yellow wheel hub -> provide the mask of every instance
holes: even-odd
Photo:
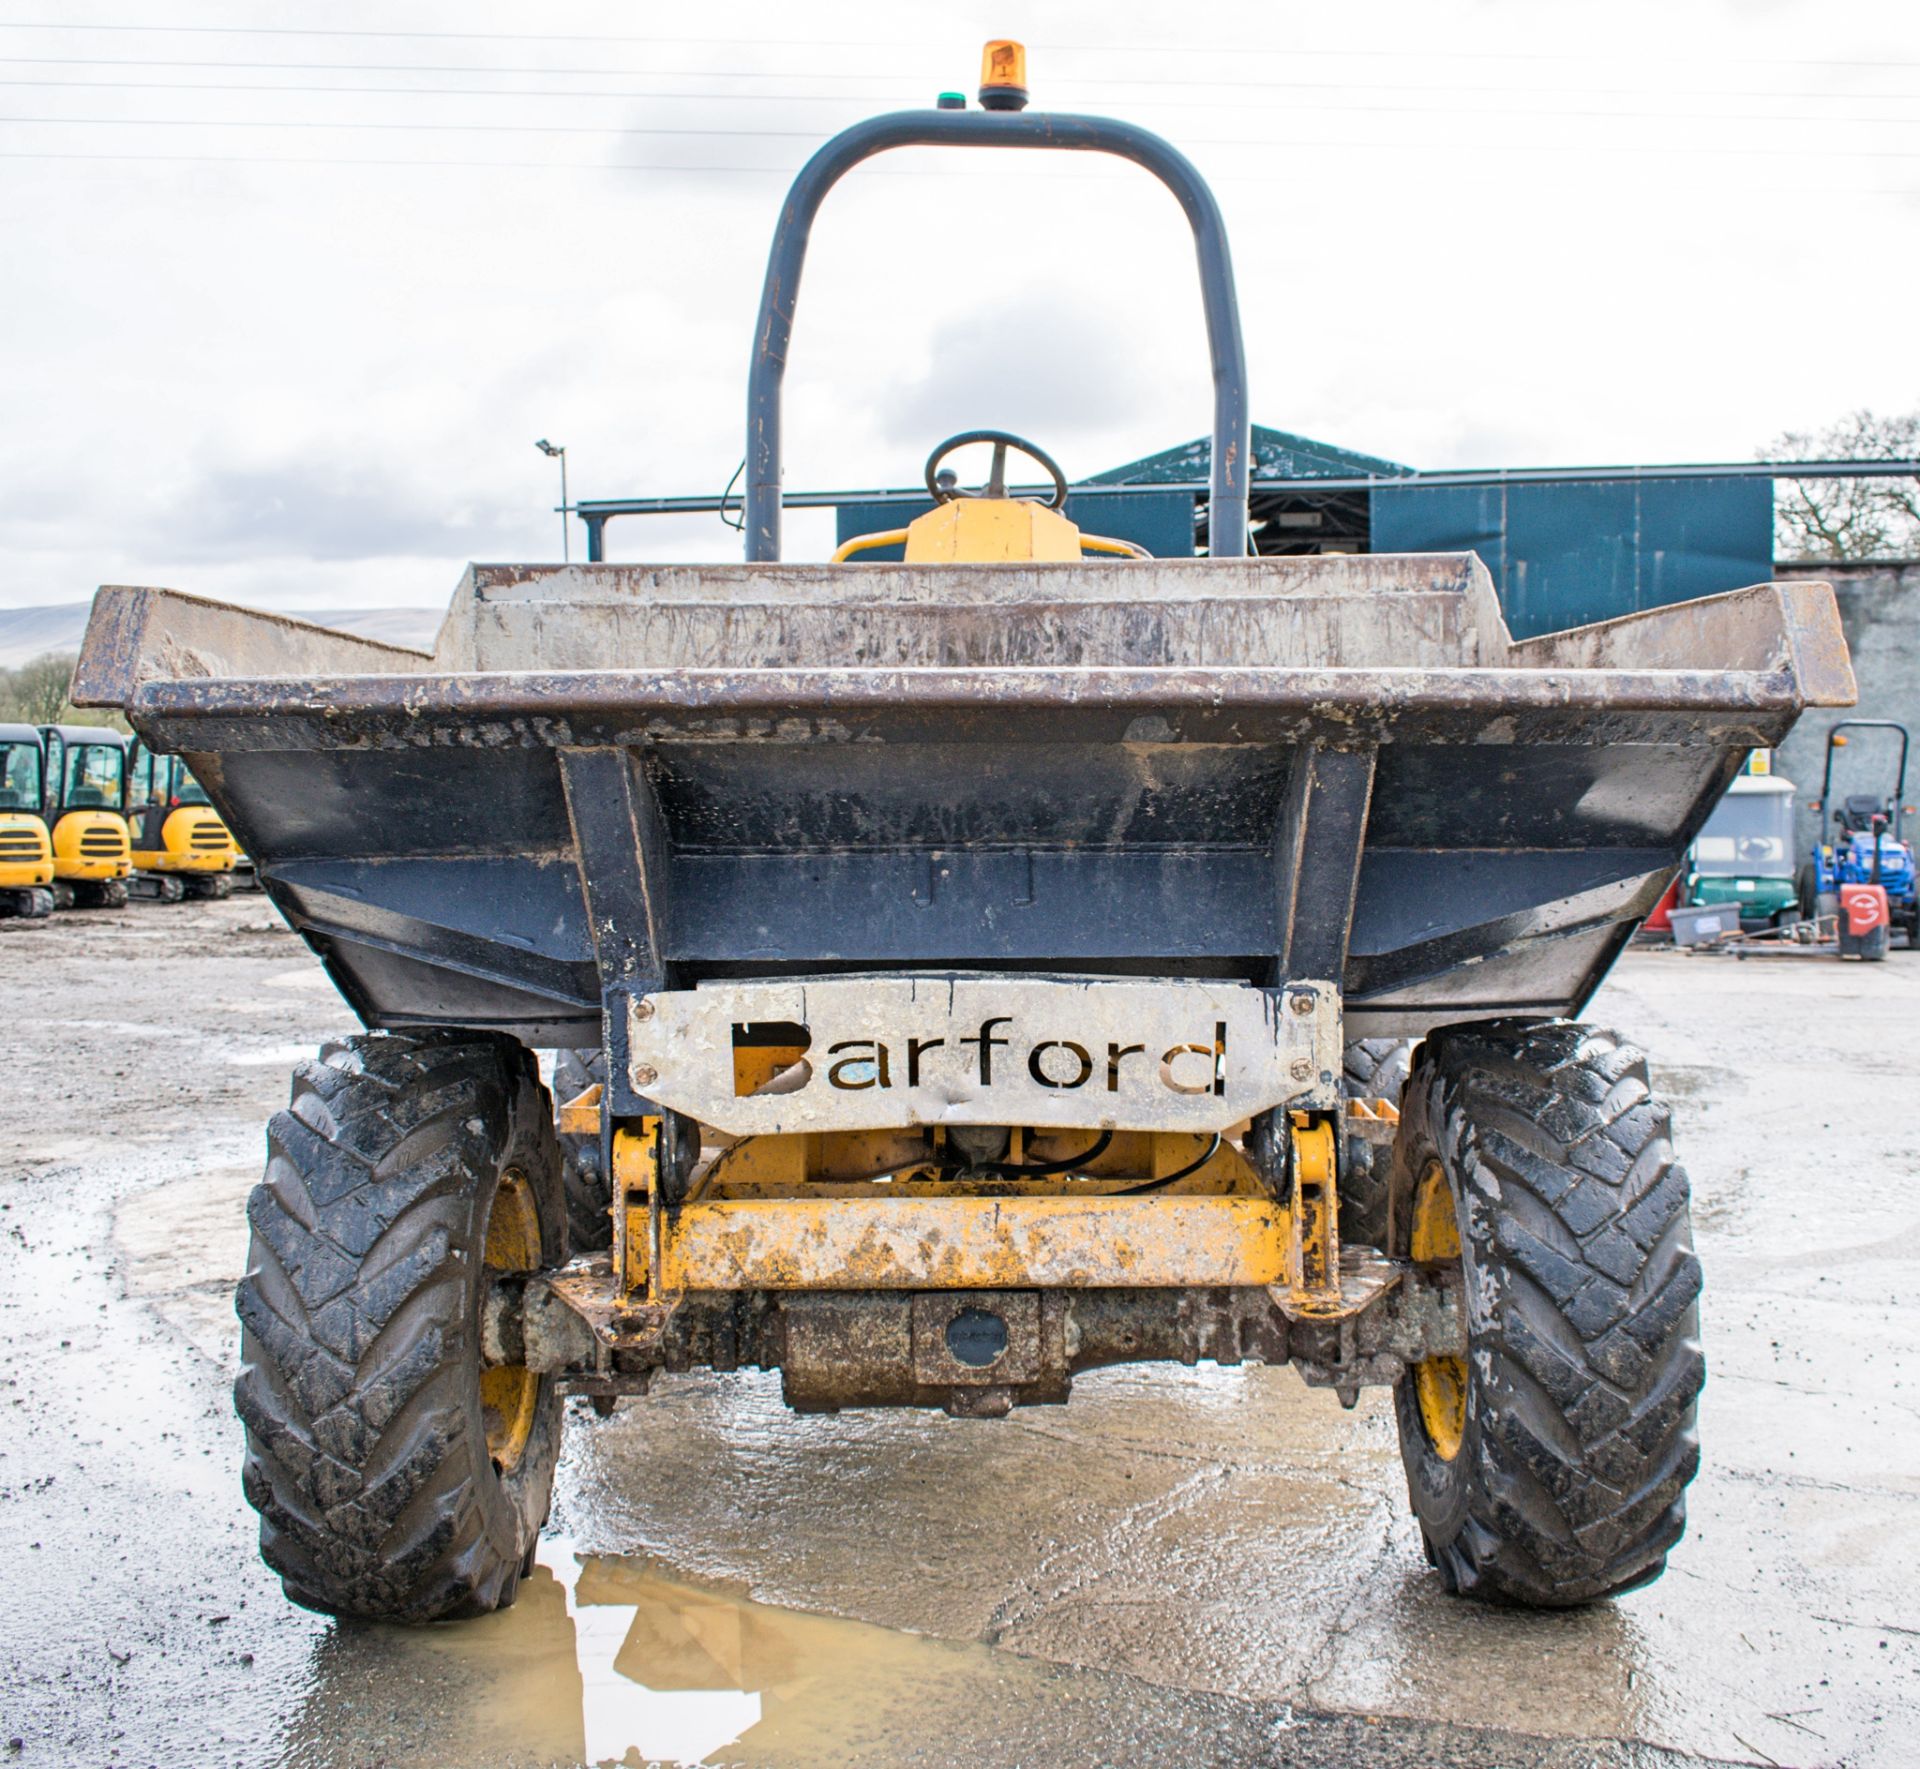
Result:
[[[539,1376],[520,1364],[483,1369],[480,1380],[481,1403],[489,1456],[499,1474],[507,1474],[519,1463],[531,1435],[537,1410]],[[519,1171],[510,1169],[502,1174],[489,1212],[483,1263],[489,1272],[533,1271],[540,1262],[540,1238],[538,1216],[531,1189]]]
[[[1468,1372],[1465,1358],[1451,1355],[1425,1360],[1414,1367],[1415,1391],[1423,1427],[1437,1455],[1450,1462],[1460,1453],[1467,1419]],[[1441,1164],[1437,1160],[1429,1162],[1414,1193],[1410,1253],[1416,1265],[1460,1265],[1461,1244],[1453,1195]]]

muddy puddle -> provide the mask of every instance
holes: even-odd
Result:
[[[539,1568],[514,1610],[486,1625],[441,1635],[435,1647],[485,1672],[489,1692],[474,1717],[474,1741],[508,1757],[519,1753],[592,1763],[702,1763],[710,1758],[828,1764],[846,1761],[912,1733],[902,1722],[924,1703],[980,1702],[1021,1665],[984,1647],[939,1642],[863,1623],[769,1606],[738,1594],[695,1586],[643,1560],[577,1554],[570,1541],[543,1540]]]
[[[377,1726],[383,1769],[439,1769],[443,1765],[780,1765],[787,1769],[863,1764],[1045,1762],[1233,1763],[1269,1760],[1275,1730],[1292,1724],[1288,1710],[1025,1657],[976,1643],[940,1640],[841,1618],[772,1606],[725,1587],[700,1585],[645,1557],[578,1554],[569,1540],[548,1537],[513,1609],[475,1622],[421,1630],[342,1626],[316,1652],[306,1708],[289,1729],[279,1762],[287,1768],[358,1761],[350,1740],[369,1736],[362,1690],[372,1683],[414,1691],[407,1727]],[[1461,1763],[1491,1764],[1469,1737]]]

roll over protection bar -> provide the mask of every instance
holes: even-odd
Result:
[[[848,170],[874,155],[907,145],[1033,148],[1106,153],[1132,161],[1155,175],[1179,201],[1193,230],[1210,351],[1214,391],[1209,508],[1209,549],[1215,558],[1244,556],[1247,547],[1250,434],[1246,363],[1228,246],[1219,207],[1199,171],[1167,141],[1147,130],[1113,119],[1060,113],[917,111],[883,115],[855,125],[822,144],[800,171],[786,197],[774,235],[756,328],[748,395],[747,480],[744,519],[748,562],[780,560],[782,390],[796,297],[812,225],[825,195]]]

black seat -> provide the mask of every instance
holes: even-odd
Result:
[[[1846,796],[1842,803],[1841,818],[1844,826],[1851,831],[1870,833],[1874,817],[1887,815],[1886,804],[1874,794],[1855,794]]]

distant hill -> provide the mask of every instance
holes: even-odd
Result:
[[[91,604],[83,601],[63,604],[0,609],[0,667],[15,667],[50,652],[78,652]],[[283,610],[299,619],[395,644],[430,649],[445,612],[439,608],[405,607],[323,611]]]

